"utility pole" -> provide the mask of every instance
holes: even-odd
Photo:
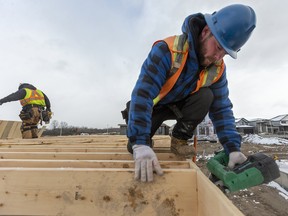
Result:
[[[62,125],[60,123],[60,136],[62,136]]]

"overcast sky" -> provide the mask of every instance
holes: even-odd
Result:
[[[82,126],[102,128],[114,127],[123,122],[120,112],[128,101],[140,71],[141,66],[151,48],[153,42],[171,35],[180,34],[183,21],[188,15],[196,13],[211,13],[233,3],[241,3],[251,6],[255,10],[257,17],[257,24],[254,33],[238,54],[238,59],[234,60],[230,56],[225,57],[230,94],[230,98],[234,106],[233,110],[236,118],[271,118],[283,114],[288,114],[288,80],[287,41],[288,1],[276,0],[263,0],[259,1],[251,0],[242,1],[220,0],[119,0],[112,1],[105,0],[0,0],[0,68],[1,74],[0,99],[17,90],[19,83],[27,82],[34,85],[45,93],[50,99],[54,113],[53,120],[66,122],[71,126]],[[4,103],[0,108],[0,120],[20,120],[18,115],[21,108],[19,102]]]

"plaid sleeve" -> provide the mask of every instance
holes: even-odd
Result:
[[[170,69],[171,61],[171,55],[167,45],[165,42],[160,42],[153,46],[147,58],[144,62],[142,66],[141,71],[135,86],[132,92],[131,99],[129,114],[128,129],[127,134],[129,141],[133,144],[144,144],[148,145],[150,141],[151,124],[151,120],[153,107],[153,100],[159,93],[162,87],[166,80],[167,71],[171,70]]]
[[[211,88],[214,94],[214,100],[210,109],[209,114],[210,119],[211,119],[216,130],[216,132],[220,142],[223,146],[227,154],[234,151],[240,151],[241,143],[241,135],[237,132],[236,128],[234,115],[232,109],[233,106],[229,98],[228,82],[226,78],[226,68],[223,74],[219,81],[212,85]]]

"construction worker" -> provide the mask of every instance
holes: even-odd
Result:
[[[211,14],[203,14],[199,13],[188,16],[185,20],[182,27],[182,35],[174,36],[155,42],[147,58],[143,63],[140,74],[132,93],[131,100],[122,114],[128,124],[127,133],[129,140],[127,147],[129,152],[133,153],[135,164],[135,178],[144,182],[153,180],[153,170],[159,175],[163,174],[156,155],[153,150],[152,137],[164,121],[173,119],[177,121],[172,133],[171,142],[171,151],[178,155],[190,158],[196,154],[194,147],[187,144],[187,140],[192,138],[195,129],[208,113],[216,130],[219,140],[229,158],[228,166],[232,168],[237,164],[241,164],[246,160],[246,156],[240,151],[241,137],[235,128],[235,120],[232,110],[232,104],[228,96],[228,89],[226,75],[226,67],[222,58],[227,54],[236,60],[238,51],[247,41],[256,26],[256,16],[254,10],[249,6],[238,4],[233,4]]]
[[[41,125],[43,120],[47,124],[51,118],[51,107],[50,102],[47,96],[43,92],[32,85],[27,83],[21,83],[19,86],[17,91],[5,97],[0,100],[0,106],[4,103],[20,100],[21,106],[22,104],[22,109],[19,116],[22,121],[21,129],[22,137],[23,139],[38,138],[38,125],[40,121]],[[46,111],[45,109],[46,106]]]

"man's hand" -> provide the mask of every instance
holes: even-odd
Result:
[[[232,169],[236,166],[234,165],[241,164],[247,160],[246,156],[243,153],[239,152],[231,152],[229,155],[229,161],[228,166],[231,170]]]
[[[163,175],[163,172],[160,165],[156,155],[153,150],[149,146],[143,145],[137,145],[137,144],[133,146],[133,155],[135,163],[135,178],[136,180],[140,180],[140,178],[142,182],[149,182],[153,181],[153,170],[155,170],[158,175]]]

